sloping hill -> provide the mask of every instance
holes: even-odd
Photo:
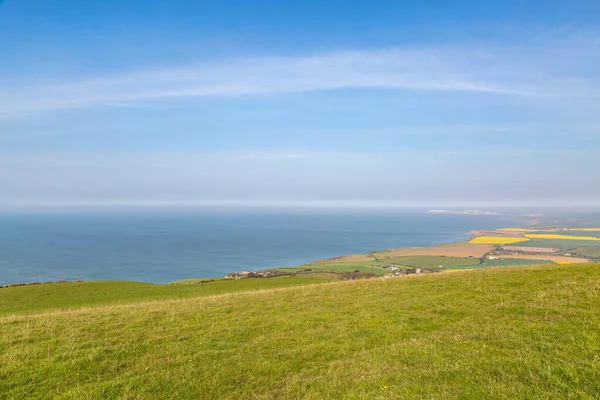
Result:
[[[0,318],[0,396],[7,398],[28,398],[255,399],[288,399],[503,398],[595,398],[600,392],[600,265],[584,265],[501,268],[398,278],[340,282],[184,299],[124,304]]]

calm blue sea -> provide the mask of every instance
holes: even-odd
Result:
[[[348,211],[287,211],[262,212],[171,212],[29,213],[0,214],[0,285],[32,281],[117,279],[162,283],[193,277],[219,277],[233,271],[302,264],[314,260],[352,253],[398,247],[423,246],[464,240],[470,230],[502,227],[515,223],[506,218],[493,216],[442,215],[428,214],[424,211],[382,212]]]

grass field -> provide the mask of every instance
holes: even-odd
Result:
[[[545,260],[557,262],[560,261],[572,263],[586,263],[590,261],[587,258],[577,257],[558,255],[536,254],[535,255],[521,254],[514,255],[510,254],[503,254],[500,256],[504,259],[527,259],[536,261]]]
[[[386,262],[379,262],[372,260],[374,261],[350,262],[336,262],[328,264],[319,262],[315,264],[311,264],[295,267],[290,267],[276,268],[276,270],[287,272],[294,271],[302,271],[309,268],[315,271],[351,272],[358,270],[361,272],[369,272],[378,275],[382,275],[390,272],[381,268],[377,268],[376,265],[386,265]]]
[[[600,246],[595,246],[597,247],[583,247],[575,248],[571,250],[574,254],[576,254],[580,256],[590,257],[597,258],[595,257],[600,257]]]
[[[398,265],[417,267],[437,267],[441,265],[445,268],[454,267],[461,267],[479,264],[479,259],[474,259],[453,257],[433,256],[404,256],[400,257],[396,257],[385,261]]]
[[[384,261],[387,259],[402,256],[435,256],[458,257],[466,258],[470,256],[476,258],[481,258],[487,253],[493,250],[495,246],[487,244],[472,244],[464,242],[457,242],[459,243],[442,244],[428,247],[416,248],[402,248],[379,252],[373,252],[372,255],[376,260]]]
[[[481,268],[492,267],[518,266],[529,265],[552,264],[555,262],[549,260],[539,260],[516,258],[508,258],[506,259],[496,259],[492,260],[486,259],[482,265],[481,263]]]
[[[496,236],[480,236],[472,239],[467,243],[476,244],[502,244],[521,243],[529,240],[528,238],[522,237],[518,237]]]
[[[600,388],[600,265],[587,265],[502,268],[387,279],[351,281],[166,301],[137,303],[0,318],[0,392],[4,398],[45,399],[49,398],[202,399],[394,399],[403,398],[452,399],[504,399],[597,398]]]
[[[4,288],[0,289],[0,315],[26,311],[39,311],[62,307],[77,307],[133,301],[171,299],[175,298],[205,296],[242,291],[257,290],[326,282],[333,278],[327,274],[317,274],[315,275],[300,275],[296,277],[284,277],[235,280],[222,280],[204,283],[173,285],[165,285],[125,281],[96,281],[72,283],[62,283]]]

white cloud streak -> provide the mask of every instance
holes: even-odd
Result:
[[[7,82],[0,82],[0,120],[71,109],[99,106],[126,106],[141,102],[198,97],[231,96],[249,96],[342,89],[356,89],[360,88],[450,92],[465,92],[514,96],[552,97],[587,88],[588,93],[594,92],[585,80],[566,77],[559,78],[545,76],[542,70],[547,69],[547,54],[540,58],[546,65],[537,64],[523,51],[483,51],[470,49],[449,48],[445,49],[432,49],[344,52],[315,56],[250,58],[177,68],[147,71],[116,76],[97,77],[75,81],[65,81],[16,87]],[[560,59],[561,50],[552,56]]]

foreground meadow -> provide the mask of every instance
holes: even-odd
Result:
[[[124,398],[129,399],[346,399],[445,398],[494,399],[597,398],[600,394],[600,266],[592,264],[487,269],[396,278],[339,282],[174,300],[163,300],[0,317],[0,394],[3,398],[58,399]]]

